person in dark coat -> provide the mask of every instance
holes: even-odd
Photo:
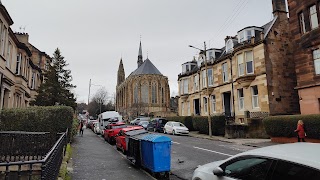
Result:
[[[81,120],[80,127],[80,131],[79,133],[82,137],[83,136],[84,126],[84,124]]]
[[[305,137],[306,135],[303,121],[301,120],[299,120],[297,124],[297,129],[294,131],[298,133],[297,139],[298,137],[298,142],[303,141],[301,142],[305,142]]]

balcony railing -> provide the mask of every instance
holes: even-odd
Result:
[[[0,132],[0,179],[10,180],[13,179],[18,179],[20,180],[29,179],[56,180],[58,175],[63,156],[67,138],[67,132],[54,135],[45,132],[41,133],[12,131],[10,132]]]

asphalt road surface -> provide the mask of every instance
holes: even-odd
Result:
[[[83,137],[77,136],[72,146],[74,147],[73,160],[74,166],[73,164],[74,171],[71,177],[76,180],[114,180],[119,179],[146,180],[155,179],[143,170],[133,167],[123,154],[116,150],[115,146],[112,146],[105,142],[103,138],[94,134],[90,129],[85,129]],[[165,134],[172,139],[171,162],[171,172],[170,179],[172,180],[191,179],[193,172],[198,165],[201,165],[215,161],[225,159],[233,155],[252,149],[254,148],[235,144],[185,136],[174,136]]]
[[[254,148],[252,147],[223,142],[191,137],[187,136],[174,136],[165,134],[172,139],[171,162],[171,171],[174,177],[178,177],[181,179],[191,179],[194,171],[198,165],[203,165],[215,161],[222,160],[234,155]]]

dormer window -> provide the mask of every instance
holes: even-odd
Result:
[[[252,37],[256,37],[255,36],[257,32],[257,31],[262,32],[263,30],[262,28],[258,27],[254,27],[250,26],[252,27],[247,27],[243,29],[238,32],[238,43],[241,43],[246,41],[250,41]]]
[[[232,39],[229,39],[226,44],[226,51],[227,53],[231,53],[233,50],[234,44]]]

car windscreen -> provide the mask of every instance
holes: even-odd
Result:
[[[128,126],[125,125],[121,125],[117,126],[112,126],[112,129],[124,128]]]
[[[164,124],[168,122],[166,119],[159,119],[159,123],[162,124]]]

